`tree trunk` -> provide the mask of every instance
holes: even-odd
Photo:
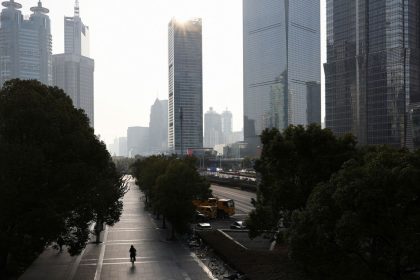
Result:
[[[97,221],[97,222],[94,229],[96,237],[96,239],[95,243],[99,243],[101,242],[100,239],[100,235],[103,230],[103,222],[101,221]]]
[[[163,216],[162,227],[164,229],[166,229],[166,220],[165,216]]]
[[[0,275],[6,275],[6,271],[8,262],[8,252],[6,251],[0,251]]]
[[[171,240],[175,240],[175,229],[173,225],[172,224],[171,235]]]

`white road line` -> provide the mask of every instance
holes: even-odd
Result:
[[[95,275],[94,280],[100,280],[102,269],[105,252],[107,239],[108,233],[108,226],[106,226],[105,229],[103,240],[103,241],[100,254],[96,271]]]

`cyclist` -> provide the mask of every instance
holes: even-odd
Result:
[[[132,263],[133,265],[136,260],[136,250],[132,244],[129,250],[130,256],[130,260]]]

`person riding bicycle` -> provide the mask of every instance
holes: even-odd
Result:
[[[136,250],[132,244],[129,250],[130,256],[130,260],[133,264],[135,260],[136,262]]]

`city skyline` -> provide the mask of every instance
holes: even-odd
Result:
[[[115,7],[110,1],[88,0],[80,0],[80,15],[90,27],[91,35],[91,57],[95,57],[95,132],[107,143],[112,143],[115,138],[125,134],[127,127],[134,126],[147,126],[149,119],[149,107],[156,98],[167,99],[167,23],[174,16],[195,16],[203,18],[203,77],[204,81],[203,104],[204,108],[213,107],[221,113],[227,105],[234,115],[233,130],[237,131],[243,129],[242,105],[242,0],[233,0],[228,2],[219,0],[210,1],[206,0],[159,0],[151,2],[141,2],[130,0],[125,2],[127,9],[122,13],[115,13]],[[73,16],[74,8],[74,0],[57,1],[43,0],[42,5],[50,10],[51,26],[53,41],[53,54],[64,52],[64,29],[63,16]],[[30,14],[29,8],[37,5],[37,0],[18,0],[23,6],[22,11],[25,16]],[[112,20],[108,19],[112,14]]]

